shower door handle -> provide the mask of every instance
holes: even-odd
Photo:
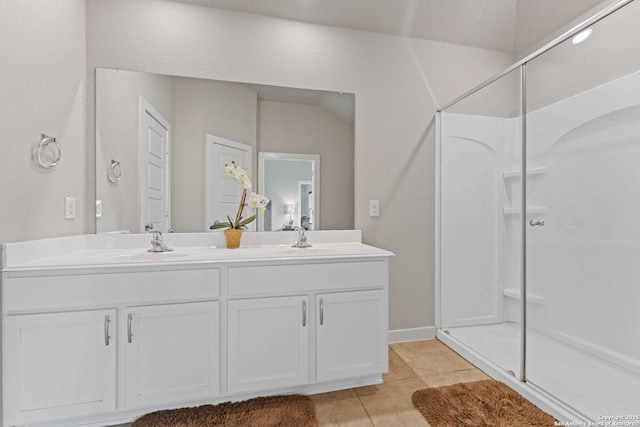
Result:
[[[543,220],[531,219],[529,222],[530,226],[543,226],[545,225],[545,221]]]

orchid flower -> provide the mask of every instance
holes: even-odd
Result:
[[[246,225],[252,222],[256,218],[255,214],[247,218],[242,217],[243,210],[245,206],[256,209],[260,213],[264,212],[269,202],[268,198],[251,191],[252,184],[245,170],[232,161],[230,165],[225,163],[225,173],[239,182],[243,189],[239,207],[234,221],[229,215],[226,222],[217,222],[209,227],[212,229],[226,228],[231,229],[246,229]]]

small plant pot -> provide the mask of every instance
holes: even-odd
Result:
[[[227,248],[239,248],[243,231],[236,229],[229,229],[224,231],[224,234]]]

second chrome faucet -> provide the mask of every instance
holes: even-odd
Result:
[[[164,242],[162,232],[158,231],[151,231],[152,235],[152,239],[151,242],[152,248],[147,251],[150,252],[164,252],[173,251],[173,248],[168,247]]]
[[[300,227],[294,227],[296,228],[294,229],[298,231],[298,240],[291,246],[294,248],[308,248],[313,246],[307,241],[307,237],[305,231],[306,231],[304,228]]]

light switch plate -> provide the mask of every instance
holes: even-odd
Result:
[[[374,217],[376,217],[380,215],[380,205],[379,200],[370,200],[369,203],[369,216]]]
[[[65,197],[65,206],[64,215],[65,219],[75,219],[76,217],[76,198],[74,197]]]
[[[96,218],[102,218],[102,200],[96,200]]]

